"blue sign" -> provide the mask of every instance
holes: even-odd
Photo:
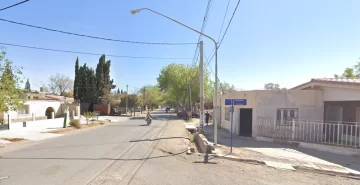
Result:
[[[232,101],[233,101],[233,105],[247,105],[247,100],[245,99],[225,99],[225,105],[232,105]]]
[[[247,105],[247,100],[245,99],[234,99],[234,105]]]
[[[225,99],[225,105],[232,105],[232,99]]]

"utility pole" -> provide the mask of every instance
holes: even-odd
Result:
[[[192,90],[191,92],[191,86],[189,82],[189,99],[190,109],[192,112],[192,107],[191,94]]]
[[[188,81],[188,85],[187,83],[188,87],[187,85],[189,94],[188,97],[188,101],[189,107],[188,105],[189,109],[189,110],[191,113],[192,115],[191,101],[191,95],[190,84]]]
[[[126,114],[127,116],[128,108],[128,85],[126,85]]]
[[[144,85],[143,96],[143,108],[146,109],[145,103],[144,99],[145,101],[145,97],[146,87]]]
[[[187,98],[189,98],[189,89],[187,77],[186,78],[186,86],[187,90],[186,88],[187,92]],[[189,112],[189,106],[190,105],[186,106],[187,111]]]
[[[204,130],[204,71],[203,54],[203,41],[200,41],[200,68],[199,66],[200,70],[200,129],[202,133]]]

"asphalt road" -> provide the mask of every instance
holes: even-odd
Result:
[[[0,176],[9,176],[9,178],[0,180],[0,185],[27,185],[94,184],[180,184],[266,184],[358,184],[359,181],[304,172],[292,172],[275,170],[262,166],[215,159],[210,160],[209,164],[201,164],[202,158],[198,156],[181,154],[177,155],[165,153],[159,149],[159,142],[163,142],[162,137],[173,124],[164,119],[168,116],[157,114],[151,126],[143,126],[146,122],[142,119],[125,121],[108,125],[100,128],[95,128],[43,141],[12,151],[0,153]],[[176,133],[166,133],[172,135],[176,136]]]

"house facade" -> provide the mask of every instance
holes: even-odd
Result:
[[[225,99],[237,99],[243,103],[234,106],[233,119],[233,128],[232,132],[240,136],[251,137],[261,136],[287,140],[295,140],[324,143],[334,144],[355,147],[360,147],[360,79],[322,78],[313,80],[295,87],[289,90],[284,90],[268,91],[264,90],[256,91],[243,91],[226,94],[219,96],[220,127],[230,130],[230,105],[225,104]]]
[[[0,120],[3,120],[4,123],[7,123],[8,115],[13,122],[32,121],[34,116],[36,120],[47,119],[52,119],[52,112],[54,112],[54,117],[60,117],[63,113],[66,107],[68,107],[71,114],[73,110],[75,115],[71,115],[72,116],[78,115],[79,110],[78,109],[78,104],[74,103],[73,98],[66,98],[62,96],[53,95],[42,92],[37,93],[33,92],[26,94],[27,99],[24,104],[22,108],[16,111],[2,112],[0,110]]]

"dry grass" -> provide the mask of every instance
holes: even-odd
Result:
[[[62,128],[49,131],[45,132],[41,132],[44,133],[50,133],[57,134],[71,131],[75,129],[74,127],[68,127],[66,128]]]
[[[78,126],[80,127],[72,127],[72,126],[65,128],[61,128],[45,132],[41,132],[44,133],[51,133],[56,134],[68,132],[76,129],[90,128],[93,127],[105,124],[107,122],[103,121],[94,121],[90,124],[82,124]]]
[[[12,142],[18,142],[26,140],[27,139],[21,138],[0,138],[2,140],[4,140]]]

